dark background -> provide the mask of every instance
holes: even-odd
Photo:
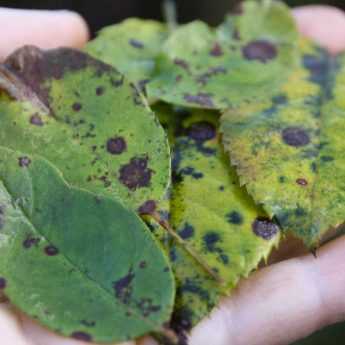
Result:
[[[120,21],[125,18],[133,16],[147,18],[162,19],[162,0],[48,0],[12,0],[8,1],[0,0],[0,6],[22,8],[49,9],[69,9],[77,11],[86,18],[93,33],[97,32],[101,27]],[[206,21],[211,24],[215,24],[220,23],[224,16],[238,1],[234,0],[176,0],[179,22],[186,22],[198,18]],[[321,331],[310,337],[293,345],[341,345],[345,344],[345,324],[338,324]],[[306,4],[327,4],[337,6],[345,10],[345,0],[339,0],[327,1],[307,0],[303,1],[299,0],[285,0],[289,5],[294,6]]]
[[[127,17],[134,16],[149,18],[162,19],[161,12],[162,0],[7,0],[0,0],[0,6],[24,8],[59,9],[69,9],[77,11],[87,19],[93,33],[103,26],[117,22]],[[232,6],[239,1],[233,0],[176,0],[180,23],[198,18],[213,24],[219,23]],[[298,5],[310,3],[325,3],[345,8],[345,4],[344,0],[317,1],[307,0],[303,1],[299,0],[286,0],[291,5]]]

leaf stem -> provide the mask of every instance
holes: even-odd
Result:
[[[188,243],[177,234],[167,221],[161,219],[161,218],[158,212],[154,212],[149,215],[156,221],[173,237],[175,241],[179,244],[198,262],[208,274],[212,276],[212,278],[216,280],[219,284],[224,285],[225,283],[223,279],[210,267]]]
[[[178,26],[177,19],[177,15],[176,4],[174,0],[164,0],[163,5],[163,13],[164,17],[169,29],[170,33],[174,32]]]

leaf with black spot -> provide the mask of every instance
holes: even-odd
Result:
[[[13,149],[43,156],[56,165],[70,184],[108,197],[120,197],[130,208],[135,209],[148,199],[159,200],[165,193],[170,177],[170,151],[165,132],[147,106],[145,100],[123,76],[112,67],[81,52],[67,48],[47,51],[43,51],[33,47],[24,47],[13,54],[0,67],[0,86],[5,90],[0,97],[0,117],[2,125],[0,135],[0,144]],[[26,164],[25,156],[21,164]]]
[[[60,172],[47,161],[36,156],[30,156],[30,164],[22,166],[17,162],[22,155],[14,151],[0,148],[0,186],[1,228],[0,289],[18,308],[52,330],[58,330],[60,334],[80,340],[109,343],[125,341],[145,334],[152,331],[161,331],[163,323],[170,319],[174,301],[175,285],[168,260],[146,226],[135,214],[114,200],[71,187],[63,180]],[[143,269],[142,262],[147,263]]]
[[[171,325],[178,333],[187,332],[212,310],[218,303],[221,296],[229,293],[230,288],[233,288],[241,277],[245,277],[258,266],[260,260],[267,257],[274,246],[278,244],[280,237],[278,226],[268,219],[264,212],[254,204],[244,189],[239,186],[234,167],[229,169],[229,161],[221,146],[219,134],[216,129],[218,121],[217,112],[194,110],[184,113],[180,108],[177,113],[171,109],[163,115],[163,109],[169,110],[167,106],[160,106],[158,116],[167,129],[175,132],[175,138],[171,144],[173,153],[173,181],[171,191],[171,199],[159,204],[156,208],[160,218],[167,221],[184,242],[178,242],[161,227],[151,219],[155,234],[160,240],[170,257],[177,282],[177,297]],[[186,250],[187,246],[193,249],[195,256]],[[214,273],[210,275],[209,268]]]
[[[345,106],[343,100],[345,61],[343,56],[337,58],[329,56],[326,52],[301,38],[300,44],[300,61],[298,67],[292,69],[290,77],[265,100],[246,102],[225,112],[221,119],[221,127],[225,149],[229,152],[231,161],[235,165],[241,182],[259,205],[260,203],[271,217],[275,216],[278,222],[284,230],[291,231],[310,247],[317,246],[333,232],[337,232],[336,228],[345,221],[345,194],[343,186],[345,163],[343,133],[345,129]]]
[[[143,20],[135,18],[130,18],[118,24],[103,28],[95,39],[89,42],[86,46],[85,50],[93,56],[115,67],[121,72],[125,74],[131,81],[135,83],[142,89],[144,89],[150,78],[155,67],[155,59],[168,35],[168,31],[165,25],[155,21],[149,20]]]
[[[297,52],[296,43],[298,35],[294,21],[287,7],[281,3],[276,1],[265,4],[255,1],[247,1],[243,4],[244,10],[242,15],[230,16],[225,22],[216,29],[209,28],[204,22],[197,21],[178,27],[162,45],[162,53],[158,56],[151,82],[147,86],[148,96],[153,99],[160,99],[169,103],[190,107],[213,109],[224,109],[246,100],[261,100],[270,96],[286,79],[297,60]]]

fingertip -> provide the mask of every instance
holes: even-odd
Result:
[[[301,33],[307,37],[313,40],[321,46],[327,49],[333,54],[337,54],[345,49],[345,12],[335,7],[330,6],[308,5],[309,6],[304,6],[293,9],[293,13],[298,27]]]
[[[68,47],[81,48],[87,41],[89,37],[89,31],[85,20],[78,14],[74,12],[64,10],[60,11],[32,10],[17,10],[6,8],[0,8],[0,21],[2,26],[2,30],[0,40],[0,59],[3,59],[16,49],[24,45],[34,45],[44,49],[50,49],[62,46]]]
[[[59,14],[65,16],[63,20],[68,23],[69,27],[65,29],[69,31],[69,32],[73,32],[73,41],[67,42],[67,45],[69,42],[71,47],[82,48],[90,38],[90,33],[88,25],[84,18],[78,13],[73,11],[65,10],[61,10],[63,11],[59,11]]]

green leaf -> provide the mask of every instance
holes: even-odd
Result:
[[[0,144],[24,152],[41,155],[57,166],[70,184],[105,196],[120,197],[130,208],[136,208],[149,199],[159,200],[164,194],[170,179],[170,156],[169,147],[165,133],[152,112],[148,108],[144,99],[131,84],[127,82],[121,74],[111,67],[81,52],[67,48],[43,52],[35,47],[26,47],[14,53],[1,67],[0,84],[12,98],[4,93],[0,95],[0,118],[2,126],[0,134]]]
[[[147,91],[150,98],[157,98],[173,104],[191,107],[214,109],[223,109],[246,100],[252,100],[265,98],[273,93],[283,82],[296,62],[297,55],[295,45],[298,35],[293,19],[287,7],[278,1],[268,5],[264,5],[257,2],[249,1],[244,3],[244,15],[229,17],[227,21],[216,30],[211,29],[203,22],[197,21],[181,26],[173,33],[169,37],[163,45],[162,52],[157,59],[157,64],[151,81],[147,86]]]
[[[87,341],[108,342],[119,342],[139,336],[151,331],[161,331],[163,323],[169,320],[172,309],[175,290],[174,281],[167,259],[145,225],[135,214],[114,200],[70,187],[63,180],[60,172],[44,159],[1,148],[0,171],[0,244],[1,248],[0,269],[0,288],[17,307],[49,328],[64,335]]]
[[[155,59],[168,35],[167,29],[165,25],[155,21],[149,20],[143,20],[135,18],[130,18],[119,24],[113,25],[102,29],[97,38],[88,43],[85,49],[91,55],[115,67],[133,82],[137,84],[143,88],[150,78],[155,66]]]
[[[261,204],[270,215],[274,215],[285,230],[290,230],[299,237],[310,247],[317,246],[325,233],[331,228],[335,228],[345,221],[345,196],[344,187],[345,145],[342,138],[345,127],[345,104],[343,100],[345,67],[345,58],[341,57],[338,61],[320,49],[314,47],[307,42],[301,42],[301,57],[299,67],[293,70],[291,75],[280,88],[275,90],[275,95],[261,102],[250,102],[234,108],[225,113],[221,119],[224,144],[230,155],[232,163],[236,166],[242,185],[246,185],[248,192],[252,195],[256,202]]]
[[[176,138],[173,147],[174,154],[172,195],[170,204],[164,203],[161,208],[161,218],[169,221],[170,225],[186,243],[177,242],[161,230],[156,229],[155,233],[169,252],[177,282],[177,295],[172,323],[172,327],[179,332],[188,330],[209,313],[218,302],[221,295],[227,294],[237,283],[241,277],[246,277],[259,263],[263,258],[267,258],[271,250],[279,241],[278,227],[268,219],[263,211],[254,204],[244,189],[239,186],[235,170],[229,166],[228,157],[224,154],[216,128],[219,120],[215,112],[196,110],[191,112],[171,111],[163,114],[161,105],[157,114],[168,129],[175,132]],[[191,255],[190,251],[185,249],[188,245],[196,255]],[[181,122],[176,126],[176,117]],[[209,267],[215,275],[209,273]],[[171,122],[166,122],[170,115]]]

